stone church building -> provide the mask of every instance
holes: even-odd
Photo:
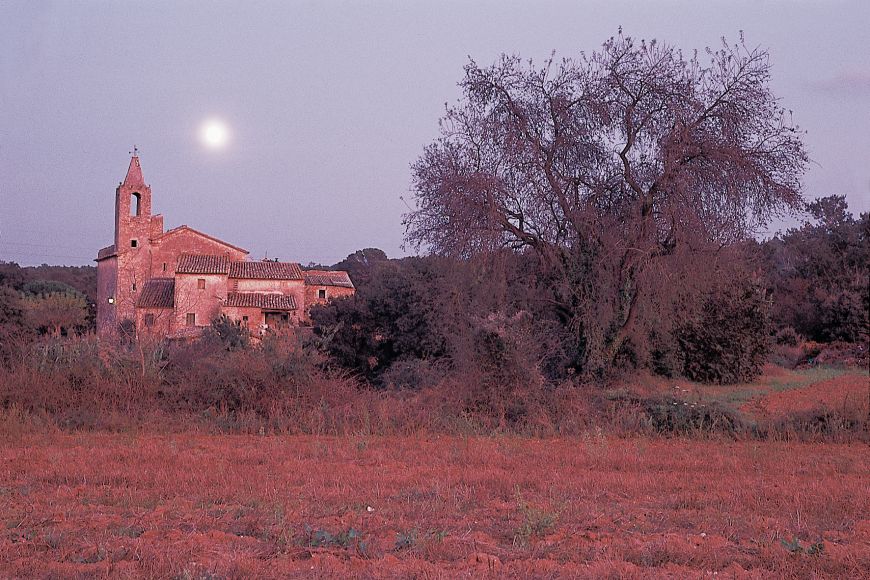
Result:
[[[342,271],[303,270],[298,263],[250,260],[248,251],[184,225],[165,231],[163,215],[152,215],[152,189],[145,184],[138,155],[134,153],[125,178],[116,189],[114,243],[97,253],[97,331],[102,336],[112,335],[126,319],[133,322],[137,332],[172,337],[195,336],[217,316],[222,313],[246,326],[255,334],[281,327],[308,324],[307,312],[313,304],[353,294],[355,289],[347,273]]]

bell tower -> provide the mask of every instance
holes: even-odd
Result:
[[[145,284],[152,276],[152,265],[154,249],[153,240],[163,234],[163,216],[152,214],[152,195],[150,186],[145,183],[137,150],[135,146],[125,178],[116,188],[114,245],[110,247],[104,258],[98,258],[98,295],[103,294],[99,297],[98,312],[98,329],[110,330],[126,320],[134,320],[136,302]]]
[[[137,300],[145,284],[152,276],[153,258],[158,238],[163,234],[163,215],[152,215],[152,199],[151,188],[144,181],[138,151],[135,147],[124,180],[117,186],[115,194],[115,218],[114,243],[98,252],[97,261],[97,331],[102,336],[112,335],[125,320],[134,320]]]
[[[115,211],[115,245],[117,253],[121,253],[127,250],[140,248],[148,244],[151,233],[151,189],[144,181],[137,149],[134,147],[133,155],[124,181],[120,183],[116,190]]]

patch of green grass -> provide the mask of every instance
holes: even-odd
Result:
[[[829,366],[821,366],[793,371],[791,373],[799,376],[795,378],[786,377],[776,378],[770,380],[772,391],[782,391],[806,386],[839,377],[854,371],[844,368]]]
[[[791,371],[784,376],[766,378],[762,376],[757,382],[718,387],[707,391],[703,397],[705,401],[722,403],[735,406],[739,406],[754,398],[773,393],[803,388],[821,382],[836,378],[855,371],[831,366],[821,366]],[[705,385],[699,385],[699,390],[704,391]]]

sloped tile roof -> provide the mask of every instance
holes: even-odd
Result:
[[[250,253],[244,249],[226,242],[197,230],[185,224],[184,224],[167,231],[152,239],[152,241],[158,242],[185,232],[191,233],[199,237],[213,241],[227,247],[242,252],[244,255]]]
[[[136,308],[174,308],[174,300],[175,280],[172,278],[152,278],[145,283],[136,302]]]
[[[303,278],[302,271],[299,264],[287,262],[259,261],[230,262],[229,278],[250,279],[293,280],[298,280]]]
[[[309,270],[303,272],[305,283],[309,285],[326,286],[334,286],[338,287],[355,288],[347,272],[343,271]]]
[[[97,261],[116,255],[116,248],[114,244],[101,249],[98,252]]]
[[[183,274],[221,274],[225,275],[229,273],[229,260],[227,256],[211,255],[182,254],[176,268],[176,273]]]
[[[249,307],[258,308],[266,310],[279,310],[283,311],[296,310],[297,306],[293,296],[273,293],[228,293],[225,306],[232,307]]]

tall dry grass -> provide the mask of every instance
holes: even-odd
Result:
[[[578,435],[597,429],[617,436],[652,435],[708,438],[849,441],[870,439],[867,414],[820,409],[762,422],[745,420],[736,410],[722,405],[695,406],[665,395],[625,396],[598,385],[567,383],[555,386],[539,381],[514,381],[499,370],[500,382],[473,366],[447,372],[432,386],[416,390],[374,390],[348,374],[330,370],[319,352],[290,337],[274,337],[255,347],[227,348],[223,342],[205,339],[184,344],[154,342],[105,344],[92,337],[50,339],[30,345],[10,364],[0,368],[0,430],[7,433],[38,429],[126,431],[140,429],[233,433],[404,435],[420,432],[472,435],[513,434],[542,437]]]

